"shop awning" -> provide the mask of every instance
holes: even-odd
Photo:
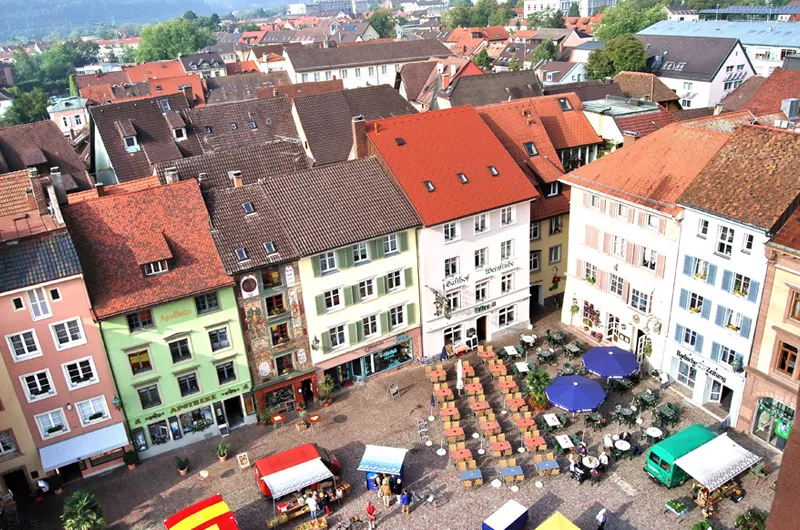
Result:
[[[39,449],[43,470],[48,471],[77,462],[98,454],[120,448],[130,443],[123,424],[119,423],[56,443]]]
[[[675,463],[695,480],[710,490],[714,490],[741,473],[745,471],[762,459],[748,451],[729,438],[727,433],[714,439],[675,461]]]
[[[363,456],[358,468],[358,471],[381,473],[393,475],[399,475],[401,471],[407,451],[406,449],[382,446],[367,445]]]
[[[278,472],[262,477],[269,488],[273,498],[276,499],[288,494],[333,477],[333,474],[324,464],[319,457]]]
[[[552,513],[554,514],[535,529],[537,530],[579,530],[579,528],[559,512]]]

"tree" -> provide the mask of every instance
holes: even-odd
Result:
[[[460,6],[449,9],[445,14],[445,26],[449,28],[465,27],[470,25],[471,8]]]
[[[580,15],[580,11],[579,6],[577,2],[573,2],[570,6],[568,14],[568,16],[573,17],[579,17]]]
[[[499,7],[497,0],[478,0],[472,8],[470,16],[470,25],[474,27],[487,26],[489,23],[489,18],[492,12]]]
[[[556,9],[545,9],[547,10],[538,11],[533,13],[528,16],[527,21],[528,28],[560,28],[564,27],[564,18],[560,10]]]
[[[521,68],[518,61],[516,57],[512,57],[511,61],[509,63],[508,67],[510,71],[519,71],[522,69]]]
[[[504,4],[507,8],[511,9],[519,7],[523,7],[524,1],[522,0],[506,0],[508,1]]]
[[[504,6],[499,6],[491,12],[488,21],[488,26],[505,26],[510,18],[512,18],[513,14],[514,13]]]
[[[186,10],[188,11],[185,11],[182,17],[183,19],[188,20],[197,20],[198,16],[192,11],[190,10]]]
[[[75,66],[83,66],[96,63],[99,57],[99,46],[97,42],[84,40],[74,40],[70,42],[75,48],[76,54],[76,59]]]
[[[372,26],[377,32],[381,38],[394,38],[395,36],[394,20],[391,13],[388,9],[382,8],[372,13],[372,15],[367,19]]]
[[[481,68],[488,68],[491,64],[491,59],[487,52],[486,48],[482,48],[478,53],[473,56],[472,60],[475,65]]]
[[[410,24],[410,21],[404,17],[400,16],[396,16],[398,17],[395,17],[395,23],[401,26],[402,26]]]
[[[260,27],[257,25],[253,23],[245,23],[238,27],[237,30],[240,34],[241,33],[252,31],[259,31]]]
[[[9,91],[14,98],[12,106],[7,109],[0,122],[4,126],[20,125],[49,119],[49,115],[47,111],[48,101],[48,97],[41,88],[36,88],[27,92],[23,92],[13,89]]]
[[[45,50],[41,55],[42,60],[39,78],[44,81],[59,81],[66,82],[69,75],[73,69],[81,61],[76,48],[73,43],[64,41],[56,44]]]
[[[108,525],[102,515],[102,508],[95,498],[93,494],[80,490],[78,490],[67,499],[64,503],[64,507],[61,519],[65,530],[104,530]]]
[[[19,47],[11,54],[14,62],[14,73],[18,82],[33,81],[38,81],[41,67],[41,55],[28,55],[24,48]]]
[[[555,60],[558,54],[558,51],[556,46],[552,39],[547,39],[534,49],[532,57],[532,66],[535,65],[541,61],[551,60]]]
[[[608,42],[614,38],[624,34],[635,34],[659,21],[667,19],[667,11],[661,4],[645,9],[641,9],[631,2],[627,1],[620,3],[615,7],[606,10],[603,16],[594,28],[594,35],[599,41]]]
[[[75,97],[79,96],[79,91],[75,82],[75,78],[74,74],[70,74],[69,79],[69,86],[70,96]]]
[[[197,21],[201,27],[203,27],[213,31],[217,30],[220,23],[220,17],[215,13],[208,17],[204,16],[200,17]]]
[[[118,58],[118,62],[125,64],[129,64],[136,63],[136,49],[128,45],[123,45],[119,47],[121,52]]]
[[[647,56],[644,44],[632,35],[628,34],[617,37],[608,42],[603,50],[592,50],[586,63],[587,79],[601,79],[614,76],[621,71],[642,71],[646,68]]]
[[[138,62],[145,62],[171,59],[175,59],[183,54],[195,53],[200,49],[215,43],[216,39],[209,29],[199,26],[196,22],[182,19],[174,19],[159,24],[146,26],[141,31],[139,47],[136,52],[136,58]]]

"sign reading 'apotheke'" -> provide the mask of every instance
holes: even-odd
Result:
[[[171,320],[180,318],[188,316],[192,314],[192,310],[187,308],[183,310],[176,310],[170,313],[166,314],[162,314],[160,317],[160,321],[167,322]]]

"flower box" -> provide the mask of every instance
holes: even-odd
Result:
[[[689,310],[694,313],[699,314],[701,311],[702,310],[698,307],[690,307]]]
[[[726,327],[732,331],[739,332],[740,330],[740,328],[734,325],[730,324],[726,325]]]
[[[89,422],[90,421],[91,421],[99,419],[104,417],[104,413],[102,412],[97,412],[92,414],[88,417]]]
[[[59,432],[63,430],[63,425],[58,425],[48,428],[46,432],[49,434],[51,434]]]
[[[695,275],[694,273],[695,278],[702,279],[700,280],[705,280],[707,279],[707,275],[700,274],[696,273]]]

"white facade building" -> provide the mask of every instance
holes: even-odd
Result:
[[[523,8],[523,12],[525,20],[531,14],[543,11],[560,9],[561,5],[561,0],[525,0]]]

